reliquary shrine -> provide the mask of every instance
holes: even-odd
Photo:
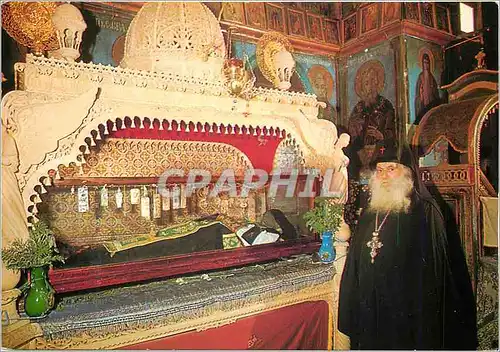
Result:
[[[313,265],[308,254],[317,251],[321,241],[301,223],[301,215],[314,205],[314,197],[287,197],[282,186],[272,195],[268,188],[277,170],[289,176],[295,173],[299,192],[310,183],[318,195],[327,168],[335,168],[334,181],[346,175],[342,146],[335,146],[339,135],[333,122],[317,118],[319,103],[314,95],[263,88],[248,88],[244,96],[234,97],[223,74],[227,48],[219,24],[214,15],[201,3],[149,3],[143,6],[131,23],[126,36],[124,56],[119,67],[73,61],[71,51],[53,52],[50,58],[28,54],[25,63],[15,64],[16,89],[2,97],[2,133],[10,138],[11,148],[3,148],[13,162],[8,186],[13,190],[8,196],[16,206],[3,207],[4,216],[12,217],[12,227],[44,220],[49,225],[66,260],[47,273],[55,291],[56,309],[40,319],[27,319],[20,304],[16,306],[17,289],[3,287],[2,313],[9,322],[3,330],[3,346],[29,349],[260,348],[269,349],[292,348],[324,349],[341,348],[346,341],[336,329],[338,283],[346,242],[335,242],[338,259],[334,265]],[[243,198],[225,191],[212,198],[210,193],[226,170],[230,170],[241,193],[246,170],[262,170],[271,175],[264,187],[250,190]],[[248,224],[277,223],[282,231],[242,242],[237,233]],[[210,183],[190,194],[186,188],[187,173],[195,168],[210,173]],[[172,169],[178,170],[161,184],[161,175]],[[332,190],[345,193],[346,181]],[[347,225],[340,227],[345,239],[350,235]],[[222,335],[229,345],[219,344]],[[78,49],[79,42],[68,45]]]

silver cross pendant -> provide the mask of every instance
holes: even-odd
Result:
[[[378,232],[373,232],[372,236],[373,236],[371,240],[367,242],[367,247],[371,248],[370,255],[372,259],[371,260],[372,265],[374,262],[374,260],[378,253],[380,248],[383,246],[382,242],[380,242],[378,235],[379,235]]]

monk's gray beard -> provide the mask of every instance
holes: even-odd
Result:
[[[410,195],[413,189],[413,181],[411,176],[411,172],[408,168],[404,167],[404,174],[398,178],[392,179],[389,180],[389,184],[385,186],[381,184],[380,180],[378,180],[375,173],[371,177],[369,183],[371,194],[371,199],[369,205],[369,210],[374,211],[383,211],[408,212],[411,202]]]

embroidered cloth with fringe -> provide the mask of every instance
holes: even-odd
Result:
[[[335,270],[333,265],[321,265],[313,264],[310,255],[301,255],[296,257],[268,263],[176,278],[131,286],[114,288],[97,292],[83,293],[62,297],[53,312],[46,318],[39,322],[46,340],[70,339],[79,336],[104,336],[125,330],[144,327],[170,324],[207,316],[216,311],[231,311],[259,301],[285,293],[307,288],[332,280]]]

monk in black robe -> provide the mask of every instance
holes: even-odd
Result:
[[[398,155],[395,148],[381,147],[372,165],[376,170],[370,180],[371,197],[369,205],[361,217],[351,243],[342,278],[340,292],[338,329],[351,338],[351,349],[389,350],[438,349],[455,350],[460,349],[475,350],[477,343],[474,297],[465,259],[457,233],[446,233],[443,218],[437,204],[417,176],[418,169],[408,148]]]

